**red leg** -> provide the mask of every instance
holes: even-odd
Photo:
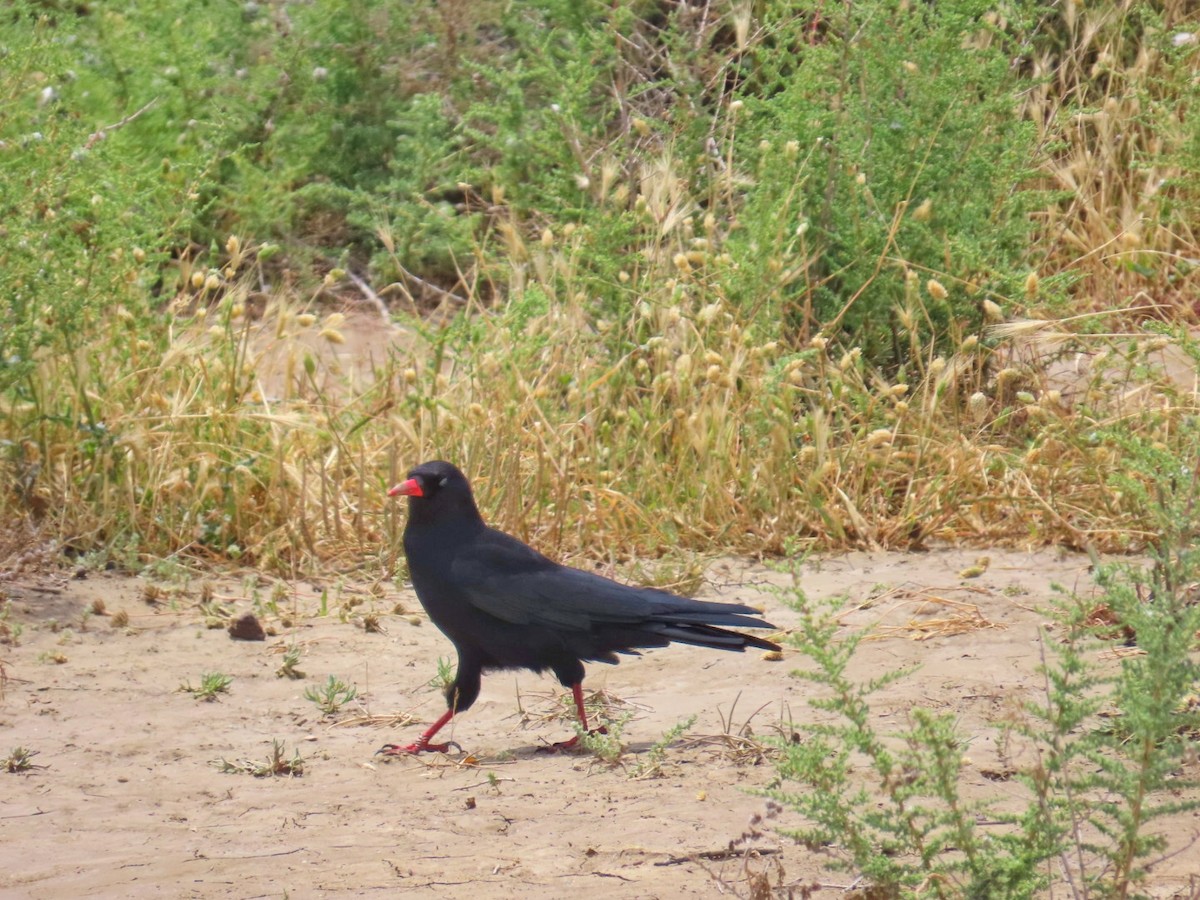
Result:
[[[594,734],[607,734],[607,729],[603,727],[589,732],[582,692],[582,687],[581,683],[572,684],[572,690],[578,718],[583,732]],[[579,734],[567,741],[559,742],[541,749],[547,752],[570,749],[577,745],[579,738]]]
[[[393,744],[385,744],[376,754],[395,756],[407,754],[418,754],[422,752],[449,752],[450,742],[438,744],[429,744],[430,739],[454,716],[454,709],[448,709],[434,724],[425,731],[415,743],[405,746]]]

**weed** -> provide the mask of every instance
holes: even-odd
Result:
[[[623,727],[632,719],[632,712],[626,712],[616,718],[586,730],[576,720],[574,724],[578,742],[578,746],[597,759],[609,765],[619,764],[627,748],[622,742]]]
[[[4,772],[16,774],[27,772],[33,769],[47,767],[34,764],[31,760],[40,752],[17,746],[2,762]]]
[[[324,685],[310,687],[305,690],[304,697],[316,704],[319,710],[325,715],[331,715],[337,712],[343,706],[357,697],[357,690],[353,685],[349,685],[334,676],[330,675]]]
[[[232,676],[220,673],[202,673],[199,686],[193,687],[190,681],[180,686],[179,690],[193,695],[195,699],[210,702],[218,700],[219,694],[228,692],[233,679]]]
[[[298,680],[305,677],[305,673],[297,668],[301,654],[300,648],[294,643],[286,648],[281,665],[276,671],[276,676],[280,678],[288,678],[294,680]]]
[[[1150,828],[1158,817],[1200,808],[1200,801],[1183,793],[1197,783],[1179,774],[1200,719],[1193,699],[1199,670],[1192,654],[1200,618],[1192,587],[1200,578],[1194,510],[1200,506],[1200,430],[1194,424],[1181,427],[1175,451],[1151,445],[1130,448],[1130,467],[1112,478],[1122,489],[1138,494],[1159,523],[1150,570],[1096,562],[1096,583],[1104,592],[1102,617],[1095,601],[1067,597],[1056,604],[1061,636],[1043,643],[1044,698],[1026,703],[1019,718],[999,729],[997,746],[1021,745],[1027,765],[1012,764],[1006,773],[1025,787],[1023,811],[1002,811],[998,800],[968,803],[960,796],[966,741],[953,718],[917,707],[899,733],[884,734],[872,718],[871,697],[908,673],[895,670],[862,684],[849,679],[847,668],[861,635],[839,636],[835,601],[826,607],[808,602],[797,590],[791,601],[802,617],[796,647],[814,666],[800,675],[825,691],[809,702],[824,719],[796,726],[797,738],[782,744],[778,781],[769,795],[802,815],[809,824],[790,832],[808,847],[833,857],[834,865],[858,872],[884,897],[925,889],[935,897],[1029,896],[1060,885],[1077,897],[1131,897],[1154,859],[1169,851],[1169,837]],[[1127,644],[1114,669],[1103,650],[1115,638]],[[983,829],[981,821],[1006,825],[1004,830]],[[791,781],[805,786],[800,792],[787,789]]]
[[[692,727],[696,720],[696,714],[678,722],[664,733],[661,738],[652,745],[629,774],[629,778],[636,779],[654,778],[661,775],[667,749]]]
[[[257,762],[247,759],[232,761],[222,758],[210,763],[224,774],[249,774],[257,778],[270,777],[301,777],[304,772],[304,762],[296,749],[290,758],[285,756],[285,749],[283,741],[273,740],[271,753],[265,762]]]
[[[454,681],[457,663],[449,657],[439,657],[436,664],[436,674],[429,681],[428,686],[443,694]]]

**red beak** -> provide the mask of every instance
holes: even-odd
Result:
[[[393,487],[387,492],[390,497],[405,496],[420,497],[424,496],[420,483],[415,478],[410,478],[405,481]]]

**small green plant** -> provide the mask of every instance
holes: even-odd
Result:
[[[210,702],[218,700],[218,695],[227,692],[233,680],[232,676],[221,673],[206,673],[201,675],[199,686],[193,687],[190,681],[180,686],[179,690],[193,695],[195,699]]]
[[[352,685],[346,684],[331,674],[324,685],[307,688],[304,694],[305,698],[315,703],[320,711],[325,715],[331,715],[337,712],[344,705],[357,697],[357,689]]]
[[[621,740],[624,728],[632,717],[632,712],[625,712],[615,719],[597,727],[586,730],[576,721],[575,730],[579,740],[577,745],[596,758],[610,765],[618,765],[626,749]]]
[[[456,671],[456,662],[448,657],[439,657],[436,664],[436,674],[428,683],[429,686],[440,692],[447,690],[454,680]]]
[[[643,779],[657,777],[662,774],[662,766],[665,759],[666,750],[694,725],[697,716],[693,714],[685,720],[681,720],[665,732],[659,740],[654,743],[630,773],[630,779]]]
[[[280,678],[287,678],[295,680],[301,679],[305,677],[305,673],[297,668],[301,654],[300,648],[295,644],[291,644],[285,651],[281,665],[276,671],[276,676]]]
[[[289,758],[285,754],[285,747],[283,741],[273,740],[271,755],[263,762],[246,759],[232,761],[222,758],[210,763],[224,774],[248,774],[257,778],[272,777],[302,777],[304,770],[304,762],[297,749]]]
[[[31,760],[40,752],[22,747],[17,747],[4,759],[2,764],[5,772],[15,774],[27,772],[35,768],[45,768],[34,764]]]
[[[1153,860],[1171,852],[1170,836],[1152,826],[1161,817],[1200,808],[1192,793],[1198,782],[1181,774],[1200,720],[1194,699],[1200,668],[1193,655],[1200,619],[1192,588],[1200,579],[1200,545],[1195,513],[1200,504],[1200,428],[1181,426],[1174,447],[1138,445],[1127,435],[1109,435],[1109,440],[1126,443],[1130,467],[1113,478],[1114,486],[1151,511],[1158,525],[1148,570],[1096,561],[1096,584],[1103,592],[1104,616],[1096,616],[1096,597],[1059,599],[1053,611],[1061,626],[1043,648],[1044,697],[1026,703],[1016,720],[1000,725],[997,746],[1019,745],[1029,763],[1014,767],[1014,778],[1026,788],[1025,808],[1014,813],[995,800],[968,802],[960,795],[966,740],[953,717],[914,707],[900,730],[883,731],[872,716],[871,698],[910,672],[896,670],[859,684],[847,672],[860,636],[840,634],[836,603],[809,604],[797,588],[790,601],[802,618],[795,645],[814,665],[799,675],[823,690],[809,701],[820,717],[796,727],[796,739],[780,743],[779,778],[768,795],[802,815],[807,824],[788,833],[871,884],[874,897],[1033,897],[1049,888],[1065,887],[1076,898],[1134,898]],[[1115,639],[1135,645],[1113,666],[1103,656]],[[983,820],[1006,826],[981,828]]]

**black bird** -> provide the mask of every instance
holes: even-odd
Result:
[[[748,646],[779,651],[777,643],[718,627],[774,628],[752,608],[741,604],[696,601],[653,588],[626,586],[602,576],[557,564],[515,538],[485,525],[466,477],[451,463],[431,460],[416,467],[388,495],[408,497],[409,515],[404,534],[404,547],[414,588],[431,621],[453,642],[459,656],[456,676],[445,692],[449,710],[409,746],[387,744],[378,752],[391,755],[429,751],[446,752],[450,744],[430,744],[432,737],[458,712],[467,710],[479,696],[482,671],[515,668],[554,672],[562,685],[572,689],[581,728],[588,730],[581,689],[585,661],[617,664],[619,653],[638,655],[638,648],[663,647],[676,642],[739,652]],[[554,747],[573,747],[579,736]]]

